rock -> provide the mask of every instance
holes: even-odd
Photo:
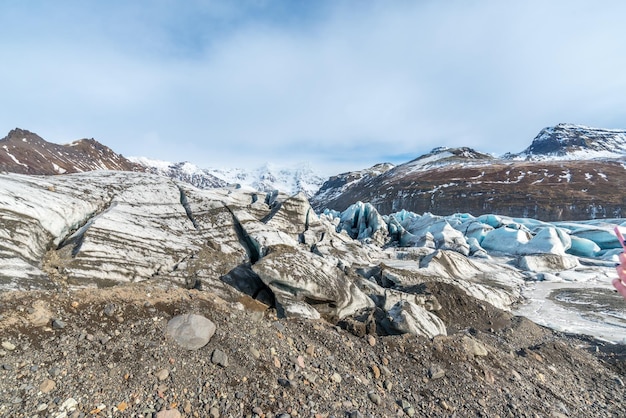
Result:
[[[3,348],[9,351],[12,351],[16,349],[16,345],[15,345],[8,341],[3,341],[1,344]]]
[[[164,368],[165,369],[161,369],[155,373],[155,377],[160,381],[162,381],[166,380],[169,376],[170,373],[169,370]]]
[[[203,316],[194,314],[186,314],[174,317],[168,322],[167,329],[167,335],[171,336],[180,346],[189,350],[196,350],[206,345],[214,334],[216,330],[215,324],[211,321]]]
[[[66,324],[63,320],[59,319],[53,319],[52,324],[52,328],[55,329],[61,329],[65,328]]]
[[[211,361],[214,364],[218,365],[222,367],[228,367],[228,358],[227,354],[220,350],[219,349],[215,349],[212,354]]]
[[[434,379],[438,379],[444,377],[445,375],[445,370],[438,366],[431,366],[429,369],[428,373],[430,378],[434,380]]]
[[[371,400],[370,401],[377,405],[380,405],[382,402],[382,398],[378,394],[374,392],[370,392],[367,397]]]
[[[393,306],[393,308],[388,312],[389,316],[389,325],[393,330],[414,335],[425,336],[429,338],[439,335],[447,335],[446,327],[442,320],[422,307],[405,300],[401,300]]]
[[[276,298],[277,306],[285,317],[301,317],[313,319],[318,319],[322,316],[329,318],[343,318],[360,310],[374,305],[373,301],[358,288],[337,265],[336,261],[331,260],[312,253],[284,245],[275,248],[257,263],[253,265],[253,269],[261,279],[272,291]]]
[[[281,386],[286,388],[290,388],[294,386],[293,382],[288,379],[280,378],[278,378],[278,382]]]
[[[66,411],[71,412],[75,411],[78,405],[78,403],[75,399],[71,398],[69,398],[63,402],[60,407],[61,410],[65,410]]]
[[[374,364],[375,365],[371,365],[371,368],[374,379],[379,379],[381,374],[380,370],[378,366]]]
[[[188,400],[184,400],[183,403],[183,412],[185,412],[185,414],[190,414],[192,410],[192,405],[190,401]]]
[[[155,417],[158,418],[181,418],[182,416],[180,412],[176,409],[172,409],[168,410],[163,410],[159,412],[156,413]]]
[[[62,372],[63,371],[59,368],[60,367],[54,366],[48,370],[48,372],[51,377],[55,377],[59,376]]]
[[[487,349],[484,344],[468,336],[462,336],[462,345],[467,353],[476,356],[487,356],[489,353]]]
[[[117,311],[117,306],[113,303],[109,303],[104,307],[103,312],[103,314],[108,317],[110,317],[114,316]]]
[[[249,350],[250,352],[254,358],[258,359],[260,358],[261,354],[256,348],[252,347],[251,346]]]
[[[46,379],[40,384],[39,389],[40,391],[45,394],[49,393],[53,390],[55,389],[56,384],[53,380],[49,379]]]

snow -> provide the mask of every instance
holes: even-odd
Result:
[[[277,190],[292,195],[303,192],[309,197],[313,196],[319,189],[326,179],[315,173],[311,167],[305,163],[289,167],[274,165],[269,163],[257,168],[239,168],[227,169],[201,168],[189,162],[175,163],[143,157],[130,157],[129,160],[147,167],[154,168],[164,175],[174,169],[180,170],[183,174],[190,177],[207,175],[221,180],[224,184],[235,185],[250,191],[268,191]]]
[[[14,155],[10,153],[7,146],[5,145],[2,147],[5,149],[6,153],[16,164],[26,167],[29,167],[25,164],[20,162]]]
[[[66,173],[68,171],[66,170],[54,163],[52,163],[54,169],[57,173],[62,174]]]

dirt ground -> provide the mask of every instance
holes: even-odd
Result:
[[[144,282],[100,289],[18,292],[8,292],[0,296],[0,414],[4,417],[333,417],[382,417],[403,416],[464,417],[626,417],[625,348],[587,338],[559,334],[464,295],[451,286],[433,285],[430,290],[443,306],[438,314],[448,326],[448,335],[429,339],[407,335],[379,335],[376,328],[348,320],[335,325],[322,320],[278,319],[275,310],[246,296],[221,297],[211,291],[189,290],[166,284]],[[165,334],[168,320],[181,313],[199,313],[214,322],[218,329],[207,345],[197,350],[186,350]]]

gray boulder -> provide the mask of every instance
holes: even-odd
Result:
[[[180,346],[189,350],[196,350],[206,345],[214,334],[216,330],[216,325],[211,321],[203,316],[195,314],[185,314],[176,316],[169,321],[167,327],[167,335],[173,338]]]
[[[398,332],[424,336],[430,338],[440,335],[447,335],[446,326],[440,318],[429,312],[424,308],[406,300],[402,300],[397,303],[388,311],[389,317],[389,326],[394,330]]]

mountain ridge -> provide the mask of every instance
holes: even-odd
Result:
[[[626,131],[593,128],[588,130],[582,125],[560,124],[541,131],[526,150],[517,154],[506,154],[500,158],[478,152],[470,148],[436,148],[431,152],[376,176],[369,176],[340,189],[327,182],[311,200],[312,206],[319,211],[326,209],[342,211],[356,201],[370,202],[380,213],[387,214],[404,209],[418,213],[429,212],[444,215],[460,212],[477,214],[492,213],[516,217],[530,217],[552,221],[615,217],[621,217],[626,201],[621,192],[626,186],[624,173],[626,157]]]
[[[104,169],[126,171],[143,171],[142,167],[130,161],[94,139],[81,139],[65,145],[56,144],[46,141],[35,133],[15,127],[6,137],[0,140],[0,170],[24,174],[51,175],[89,171]]]

